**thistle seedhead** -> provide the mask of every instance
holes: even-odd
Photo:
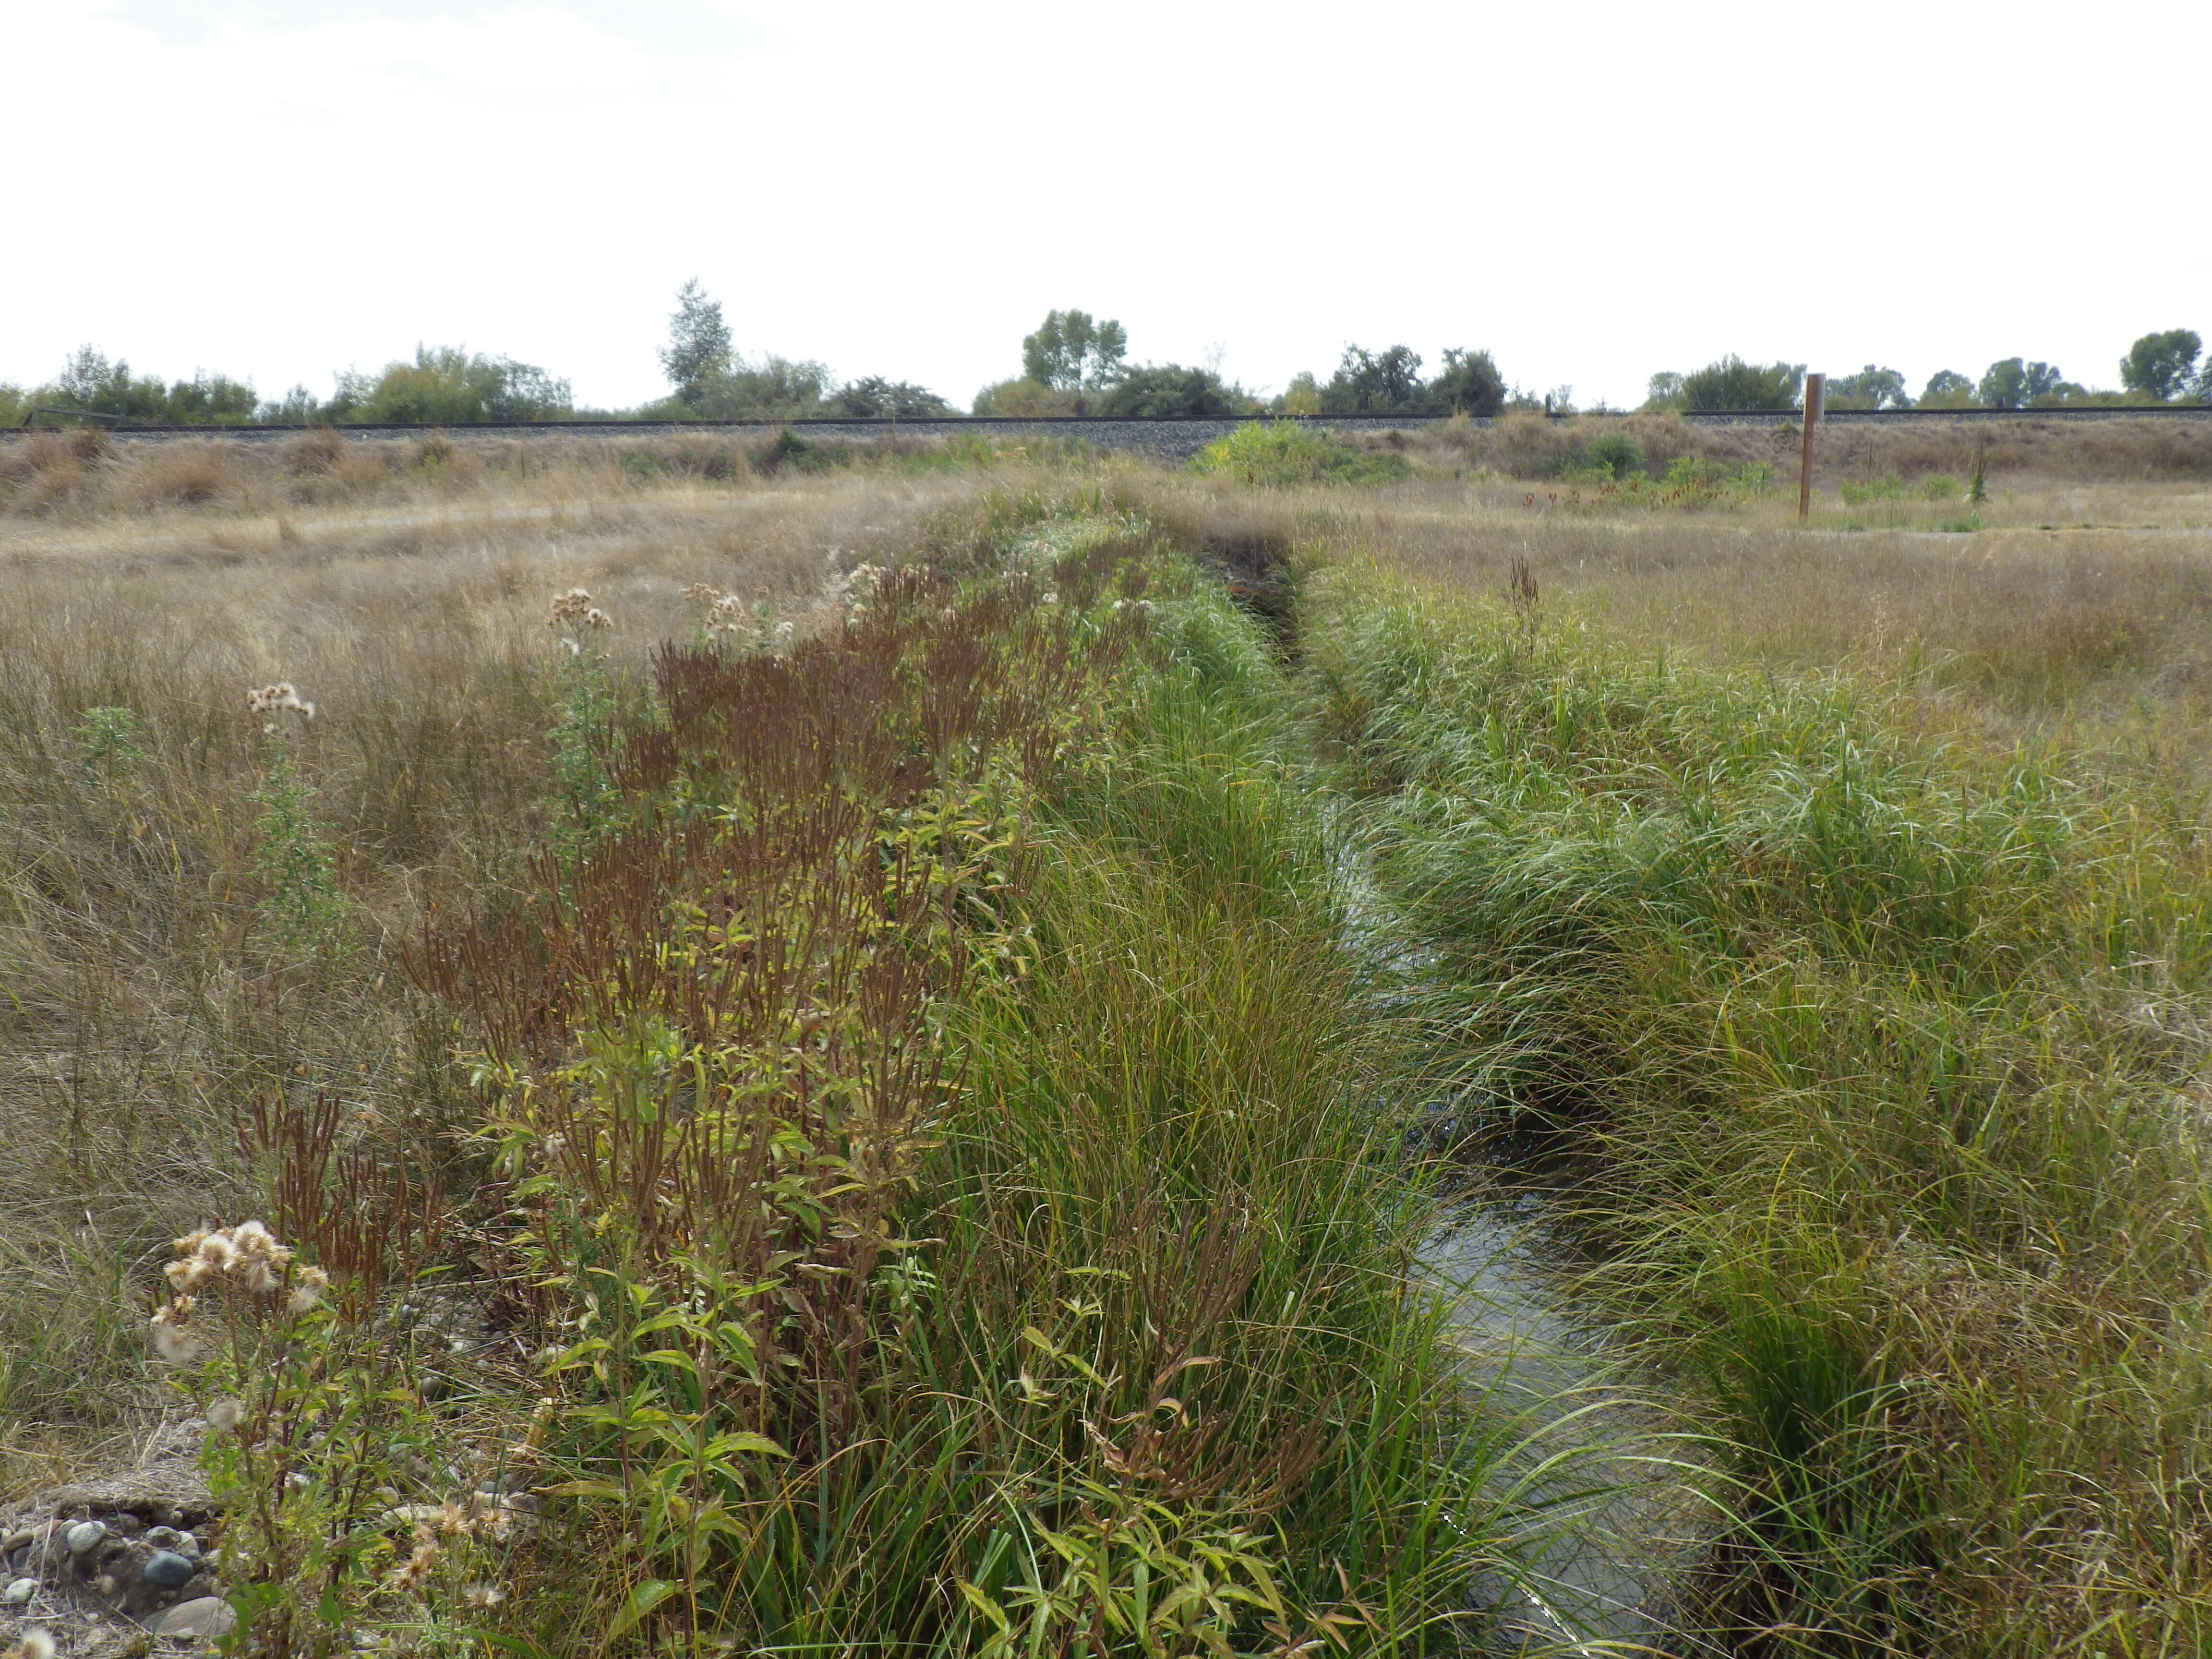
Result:
[[[574,625],[583,621],[593,608],[592,595],[582,587],[572,587],[552,599],[548,623],[556,629]]]
[[[173,1298],[151,1316],[155,1349],[166,1361],[182,1364],[200,1349],[192,1322],[203,1292],[219,1291],[234,1299],[242,1297],[281,1308],[296,1316],[316,1306],[329,1281],[319,1267],[295,1262],[294,1253],[256,1219],[227,1229],[200,1230],[173,1242],[176,1259],[164,1267]]]
[[[264,733],[273,735],[282,730],[281,715],[297,713],[304,720],[314,720],[317,707],[311,702],[301,698],[295,685],[289,682],[276,682],[265,686],[249,689],[246,696],[250,714],[271,717],[264,720]]]

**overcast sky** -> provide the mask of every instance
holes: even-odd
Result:
[[[265,397],[441,343],[517,357],[571,378],[580,403],[629,405],[665,392],[655,357],[678,284],[694,275],[722,302],[738,345],[927,384],[963,406],[980,385],[1018,371],[1019,338],[1056,306],[1121,319],[1134,360],[1203,362],[1262,392],[1334,364],[1345,344],[1489,347],[1510,380],[1633,404],[1654,369],[1692,368],[1727,351],[1844,373],[1875,361],[1911,380],[2022,354],[2103,386],[2138,333],[2183,325],[2212,337],[2212,216],[2205,195],[2212,3],[2112,0],[2090,7],[1990,0],[1537,4],[1118,0],[1091,7],[994,0],[0,0],[0,100],[9,142],[0,216],[0,380],[42,381],[82,342],[172,378],[204,368],[252,379]]]

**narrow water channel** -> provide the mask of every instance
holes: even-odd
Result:
[[[1544,1265],[1537,1224],[1499,1210],[1471,1205],[1455,1211],[1421,1253],[1421,1267],[1444,1297],[1455,1345],[1465,1358],[1468,1389],[1513,1449],[1499,1468],[1500,1496],[1532,1516],[1517,1573],[1476,1586],[1477,1597],[1500,1608],[1491,1650],[1500,1655],[1658,1653],[1686,1658],[1717,1651],[1682,1632],[1676,1617],[1679,1592],[1711,1546],[1714,1528],[1698,1442],[1673,1415],[1649,1378],[1639,1376],[1591,1323],[1576,1320]]]

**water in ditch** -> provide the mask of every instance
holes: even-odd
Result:
[[[1512,1449],[1499,1468],[1499,1498],[1530,1517],[1513,1571],[1493,1573],[1474,1590],[1478,1601],[1496,1608],[1489,1651],[1499,1655],[1655,1653],[1687,1656],[1716,1651],[1685,1632],[1676,1620],[1680,1594],[1710,1548],[1716,1528],[1698,1445],[1649,1381],[1635,1374],[1594,1325],[1577,1319],[1547,1267],[1538,1224],[1506,1210],[1470,1206],[1454,1212],[1421,1253],[1422,1268],[1444,1298],[1454,1341],[1465,1360],[1468,1387]]]

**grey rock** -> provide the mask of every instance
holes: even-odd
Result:
[[[67,1547],[72,1554],[81,1556],[89,1554],[110,1536],[106,1528],[98,1522],[87,1520],[70,1526],[65,1534]]]
[[[167,1589],[180,1588],[193,1577],[197,1570],[194,1562],[180,1553],[167,1549],[156,1551],[143,1563],[139,1574],[146,1582]]]
[[[191,1561],[198,1562],[204,1553],[201,1543],[191,1533],[171,1527],[157,1527],[148,1530],[142,1541],[157,1550],[172,1552]]]
[[[236,1613],[226,1601],[214,1596],[205,1596],[179,1603],[149,1624],[149,1632],[167,1638],[214,1638],[228,1633],[236,1623]]]
[[[3,1590],[0,1590],[0,1606],[21,1606],[29,1602],[36,1594],[40,1587],[37,1579],[21,1577],[9,1583]]]

